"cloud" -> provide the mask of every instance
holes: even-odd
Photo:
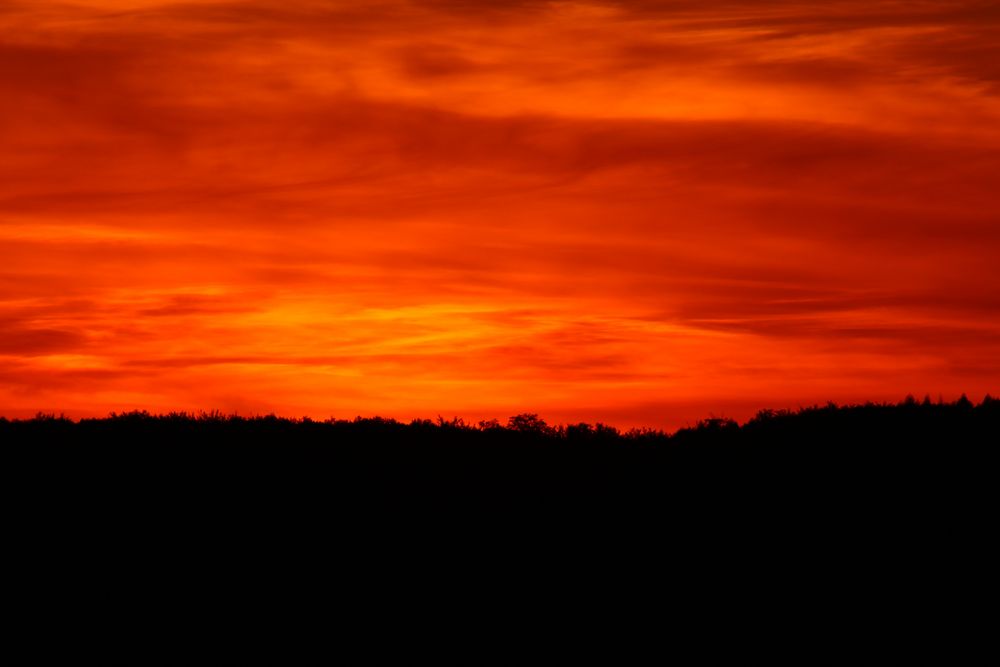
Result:
[[[8,323],[4,323],[4,333],[0,345],[0,355],[36,356],[53,352],[77,349],[85,343],[86,338],[77,332],[56,329],[26,328],[13,327]]]
[[[64,3],[5,3],[0,13],[0,319],[0,352],[10,372],[0,375],[0,404],[15,410],[68,409],[97,414],[124,407],[273,409],[324,416],[329,409],[412,416],[450,412],[490,417],[526,410],[586,418],[579,407],[638,423],[675,425],[681,410],[769,401],[896,397],[910,392],[987,391],[992,378],[969,369],[995,367],[1000,195],[1000,114],[993,54],[999,18],[992,2],[889,3],[721,2],[402,2],[78,0]]]

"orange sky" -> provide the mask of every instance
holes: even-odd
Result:
[[[1000,3],[980,1],[625,0],[596,2],[438,0],[0,0],[0,413],[17,417],[50,410],[78,417],[126,409],[204,409],[289,415],[500,418],[527,410],[549,418],[673,428],[711,414],[744,418],[759,408],[841,401],[1000,392]]]

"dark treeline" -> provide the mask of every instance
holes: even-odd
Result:
[[[42,414],[30,420],[0,420],[0,440],[8,473],[59,498],[69,493],[89,501],[105,496],[110,506],[124,498],[144,498],[155,505],[240,497],[245,502],[297,502],[309,507],[341,507],[343,501],[365,510],[398,507],[406,511],[426,506],[495,510],[523,503],[602,512],[634,506],[673,512],[696,497],[703,498],[698,508],[740,497],[751,505],[773,501],[777,507],[793,498],[827,504],[852,490],[870,499],[896,494],[927,497],[946,488],[961,494],[984,490],[959,483],[972,475],[992,474],[996,445],[1000,440],[1000,401],[988,396],[978,405],[964,397],[953,403],[908,399],[898,404],[828,405],[789,411],[763,411],[743,425],[728,419],[709,419],[671,434],[649,429],[620,430],[600,424],[551,426],[534,414],[512,416],[505,425],[493,420],[470,425],[459,419],[417,420],[407,423],[381,418],[321,421],[223,415],[219,413],[153,415],[135,412],[77,421]]]
[[[671,434],[582,424],[553,427],[531,414],[514,416],[505,424],[487,422],[470,425],[456,419],[404,423],[380,418],[320,421],[238,416],[130,413],[76,421],[48,416],[27,420],[0,420],[0,461],[7,486],[26,510],[26,528],[90,538],[182,531],[211,541],[225,535],[274,531],[291,539],[327,539],[332,531],[407,529],[428,522],[456,523],[470,530],[499,521],[559,529],[575,525],[643,526],[642,534],[741,534],[756,540],[773,528],[784,540],[794,535],[831,536],[845,532],[877,541],[936,528],[957,535],[986,535],[995,518],[1000,401],[988,397],[976,405],[964,397],[953,403],[907,400],[898,404],[826,405],[791,411],[763,411],[743,425],[727,419],[709,419]]]
[[[90,618],[97,603],[115,607],[114,622],[102,621],[112,640],[149,631],[143,608],[194,619],[210,638],[225,619],[300,612],[296,619],[329,633],[331,609],[354,621],[350,632],[382,627],[386,614],[401,613],[403,627],[433,616],[443,599],[464,627],[481,625],[483,608],[550,628],[549,608],[533,601],[554,587],[557,605],[605,620],[629,609],[635,619],[659,625],[664,608],[696,620],[737,603],[741,618],[764,619],[769,605],[782,605],[804,633],[817,626],[807,609],[839,609],[883,633],[879,595],[897,608],[955,608],[955,591],[977,590],[994,566],[1000,400],[963,400],[951,403],[916,401],[762,412],[744,424],[713,418],[672,434],[586,425],[550,426],[533,414],[471,425],[455,420],[399,422],[387,418],[316,421],[259,417],[129,413],[77,421],[48,416],[22,421],[0,420],[0,466],[7,503],[4,526],[11,579],[26,586],[21,608],[44,615],[57,599],[73,620]],[[172,643],[145,641],[144,651],[169,651]]]
[[[986,395],[978,405],[964,395],[955,402],[933,401],[928,395],[920,402],[911,395],[899,403],[872,403],[839,405],[834,402],[791,410],[761,410],[743,425],[730,418],[707,418],[673,433],[651,428],[633,428],[625,431],[602,423],[579,423],[564,425],[550,425],[537,414],[523,413],[511,417],[504,423],[496,419],[468,422],[461,418],[414,419],[408,423],[378,416],[347,419],[331,418],[319,421],[306,417],[300,419],[279,417],[273,414],[249,417],[217,411],[193,413],[175,412],[156,415],[147,411],[113,412],[107,417],[73,420],[62,415],[39,413],[31,419],[10,419],[0,416],[0,434],[7,438],[54,437],[49,445],[67,437],[82,442],[101,437],[125,436],[153,429],[176,436],[180,434],[247,438],[258,432],[268,439],[284,433],[295,439],[310,438],[322,433],[339,441],[360,437],[376,443],[403,438],[418,438],[431,432],[441,441],[462,437],[481,442],[492,436],[513,439],[529,439],[534,443],[559,440],[598,441],[625,443],[665,444],[694,439],[718,444],[722,433],[728,439],[766,431],[773,437],[794,430],[880,428],[911,430],[919,424],[918,432],[931,425],[946,427],[988,426],[1000,409],[1000,400]],[[823,436],[822,430],[812,435]]]

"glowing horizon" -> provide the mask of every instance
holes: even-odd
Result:
[[[673,428],[713,414],[743,419],[759,409],[826,403],[999,393],[1000,358],[1000,6],[987,2],[669,0],[578,2],[442,0],[331,1],[300,0],[6,0],[0,14],[0,416],[27,416],[39,411],[89,417],[130,409],[276,413],[284,416],[488,419],[532,411],[548,419]]]

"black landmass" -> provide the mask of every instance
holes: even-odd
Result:
[[[269,633],[286,624],[313,637],[355,637],[365,651],[453,642],[465,633],[479,642],[469,655],[489,654],[526,638],[588,650],[622,618],[626,634],[661,643],[668,629],[705,633],[701,647],[744,649],[764,637],[789,645],[809,637],[808,655],[830,665],[855,653],[840,647],[845,636],[916,642],[912,635],[896,640],[889,622],[929,628],[919,647],[961,609],[977,609],[994,577],[1000,401],[987,397],[977,405],[964,397],[954,403],[915,401],[762,412],[745,424],[713,418],[671,434],[581,424],[553,427],[531,414],[471,425],[456,419],[405,423],[379,418],[319,422],[266,417],[129,413],[76,421],[52,416],[0,421],[0,467],[6,500],[3,530],[9,603],[42,652],[65,643],[82,655],[107,655],[119,660],[162,658],[219,662],[259,651]],[[727,613],[744,629],[739,641],[718,634]],[[975,612],[959,617],[967,632],[990,618]],[[287,659],[295,643],[270,645],[271,659]],[[604,658],[615,659],[629,644],[609,640]],[[211,653],[191,653],[191,638],[214,646]],[[952,658],[959,645],[949,639],[938,647]],[[561,635],[560,622],[577,629]]]
[[[416,513],[424,511],[502,513],[528,507],[591,515],[626,511],[677,515],[714,508],[767,507],[778,512],[835,508],[865,502],[949,504],[992,489],[972,481],[994,473],[1000,433],[1000,400],[987,397],[977,405],[964,397],[953,403],[907,400],[898,404],[828,405],[789,411],[765,410],[744,424],[715,417],[671,434],[651,429],[620,430],[600,424],[551,426],[534,414],[516,415],[505,424],[494,421],[467,424],[460,419],[417,420],[407,423],[378,417],[322,421],[230,416],[218,413],[153,415],[134,412],[76,421],[44,414],[28,420],[0,420],[3,466],[10,483],[29,490],[38,503],[68,501],[112,513],[152,510],[167,512],[193,503],[207,508],[248,507],[330,511],[350,520],[351,512]]]

